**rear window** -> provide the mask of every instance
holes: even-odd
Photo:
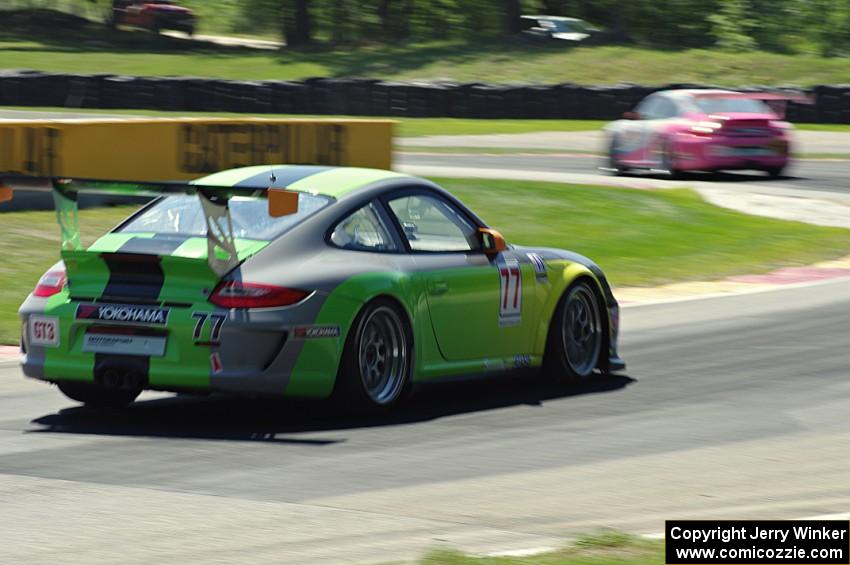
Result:
[[[697,107],[704,113],[712,114],[733,113],[772,113],[768,106],[759,100],[743,98],[721,98],[709,97],[705,98],[697,97],[694,101]]]
[[[327,197],[299,192],[299,207],[295,214],[275,218],[268,215],[268,202],[265,198],[243,197],[232,197],[229,202],[230,213],[233,224],[233,236],[238,238],[269,241],[276,238],[329,204],[332,200]],[[119,229],[120,232],[148,232],[185,235],[190,236],[207,236],[206,223],[199,197],[192,195],[175,195],[165,197],[141,213]]]

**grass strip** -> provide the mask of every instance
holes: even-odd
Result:
[[[664,547],[662,541],[645,540],[615,531],[604,531],[594,534],[583,536],[561,549],[550,552],[520,557],[476,557],[453,551],[439,551],[431,552],[420,561],[421,565],[656,565],[664,562]]]

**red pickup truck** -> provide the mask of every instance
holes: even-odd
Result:
[[[147,29],[157,33],[163,29],[181,31],[192,37],[195,31],[196,17],[190,9],[178,5],[170,0],[113,0],[112,7],[108,22],[111,26],[124,25],[139,27]]]

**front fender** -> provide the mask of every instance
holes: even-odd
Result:
[[[566,260],[551,260],[546,262],[551,270],[550,278],[552,287],[543,305],[535,339],[535,345],[534,350],[536,354],[543,355],[548,341],[548,334],[555,311],[561,298],[569,287],[578,279],[584,277],[588,278],[594,282],[604,305],[605,301],[602,285],[590,268],[579,263]]]

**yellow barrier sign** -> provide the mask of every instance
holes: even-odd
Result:
[[[147,181],[190,180],[213,172],[242,166],[266,164],[305,164],[367,167],[389,169],[392,165],[393,120],[365,120],[239,119],[138,119],[43,120],[0,120],[0,171],[37,176],[59,176]]]

